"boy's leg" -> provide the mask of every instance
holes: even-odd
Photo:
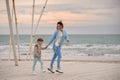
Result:
[[[37,63],[37,58],[34,58],[33,64],[32,71],[35,71],[36,61]]]
[[[40,57],[39,61],[41,65],[40,64],[41,68],[41,71],[43,71],[43,61]]]

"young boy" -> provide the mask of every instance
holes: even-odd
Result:
[[[41,65],[41,72],[46,72],[44,71],[43,70],[43,62],[41,58],[41,50],[45,49],[41,47],[42,43],[43,43],[43,39],[41,38],[40,37],[37,41],[37,42],[34,47],[34,57],[32,70],[33,74],[37,74],[35,72],[35,68],[37,61],[39,61]]]

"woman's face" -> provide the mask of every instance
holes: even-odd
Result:
[[[59,30],[63,30],[63,27],[59,24],[57,24],[57,29]]]

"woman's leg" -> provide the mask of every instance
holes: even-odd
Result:
[[[57,54],[55,52],[54,54],[50,64],[50,68],[53,69],[53,65],[55,60],[57,56]]]
[[[32,71],[35,71],[36,61],[37,63],[37,58],[34,58],[33,64]]]
[[[58,57],[57,64],[57,69],[61,69],[60,68],[61,56],[61,48],[59,47],[57,47],[57,53]]]

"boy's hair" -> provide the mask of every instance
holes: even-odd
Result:
[[[37,41],[38,42],[39,41],[43,42],[44,40],[42,38],[38,38]],[[38,48],[38,45],[37,44],[34,46]]]
[[[44,40],[42,38],[38,38],[37,41],[38,42],[39,41],[43,42]]]

